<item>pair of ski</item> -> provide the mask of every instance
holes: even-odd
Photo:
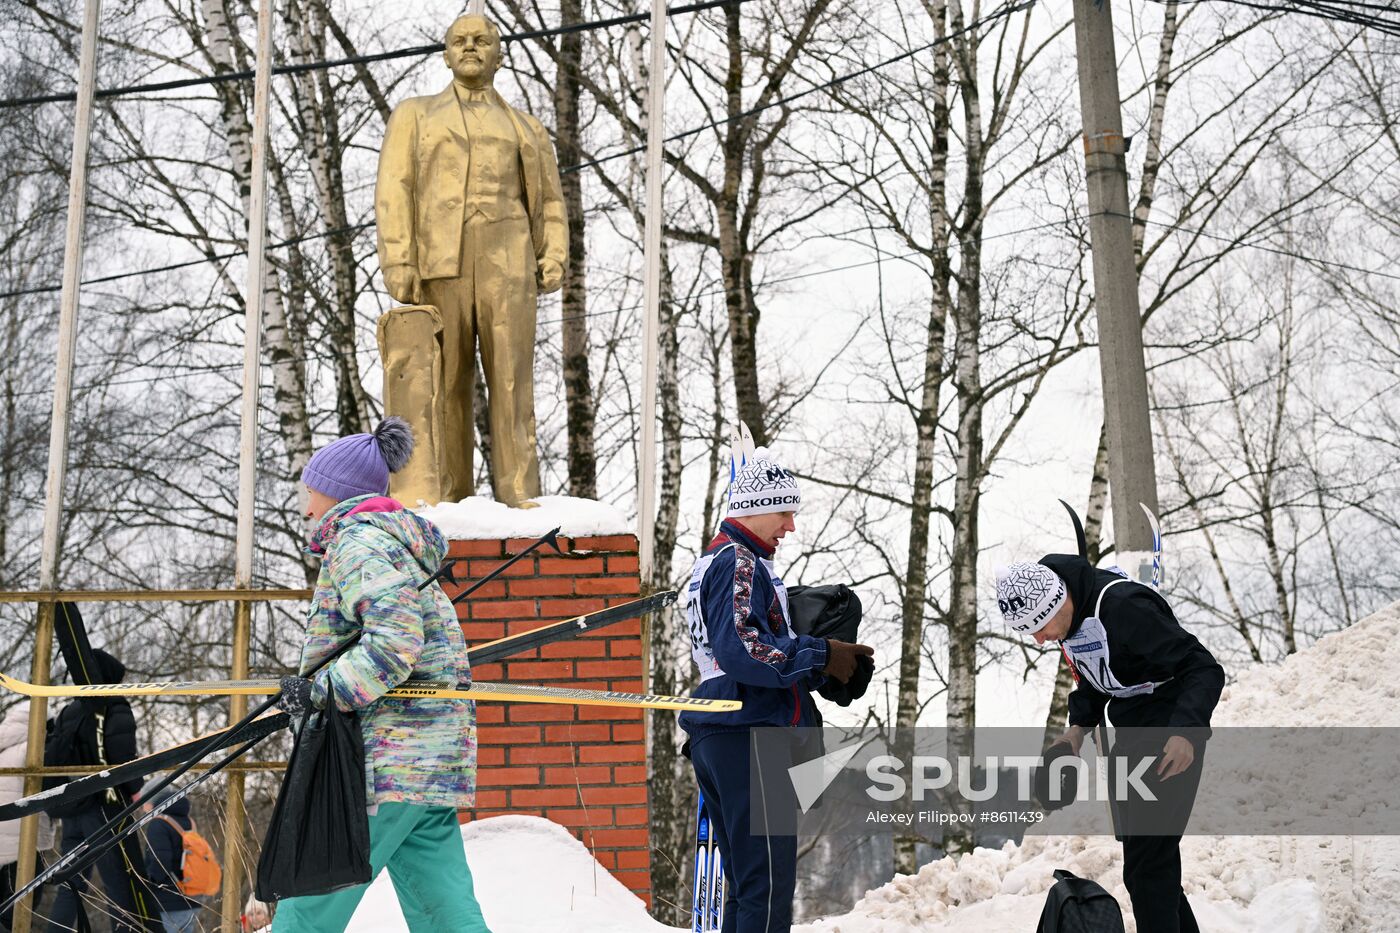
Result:
[[[697,840],[694,871],[692,913],[692,933],[718,933],[722,930],[727,890],[723,872],[723,859],[715,837],[702,792],[698,793],[697,819]]]
[[[0,822],[52,809],[88,795],[183,763],[200,750],[214,751],[262,738],[288,725],[288,716],[279,712],[261,717],[236,732],[232,727],[202,735],[188,742],[74,780],[53,789],[0,806]],[[525,702],[722,711],[739,707],[737,702],[526,685],[454,685],[431,682],[407,682],[388,696],[447,697]],[[674,603],[678,594],[667,591],[469,648],[467,657],[473,666],[500,662],[509,657],[604,628],[609,625],[660,610]],[[271,694],[278,691],[277,680],[193,682],[38,687],[0,675],[0,685],[34,696],[193,695],[234,693]]]
[[[523,684],[476,682],[457,684],[447,681],[406,681],[386,693],[387,698],[467,699],[500,702],[556,703],[670,710],[700,709],[708,712],[733,711],[742,706],[736,701]],[[280,692],[278,679],[182,681],[107,684],[37,685],[0,674],[0,687],[31,697],[271,695]],[[641,616],[673,603],[678,595],[672,590],[491,642],[468,652],[473,664],[492,663],[503,658],[626,619]]]

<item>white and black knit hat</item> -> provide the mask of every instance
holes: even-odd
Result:
[[[729,489],[728,517],[739,517],[798,510],[802,501],[796,479],[776,462],[765,448],[757,448],[742,465],[736,468]]]
[[[1067,599],[1065,582],[1051,569],[1040,563],[1017,562],[997,569],[995,573],[998,606],[1007,625],[1020,633],[1031,635],[1043,629]]]

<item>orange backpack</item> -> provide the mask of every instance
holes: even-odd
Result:
[[[177,881],[177,886],[183,895],[194,897],[219,893],[221,882],[221,868],[208,842],[197,831],[192,818],[190,830],[185,830],[172,818],[162,814],[158,816],[180,834],[183,846],[180,875]]]

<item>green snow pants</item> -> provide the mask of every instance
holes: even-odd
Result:
[[[369,817],[371,869],[375,877],[387,867],[409,930],[413,933],[490,933],[473,892],[472,878],[465,856],[456,811],[449,807],[416,805],[395,802],[380,804],[375,814]],[[365,884],[321,895],[285,899],[278,904],[272,928],[273,933],[343,933],[369,885]]]

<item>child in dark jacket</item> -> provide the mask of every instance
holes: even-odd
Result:
[[[202,904],[180,892],[179,882],[183,877],[184,844],[182,832],[194,829],[188,797],[182,797],[165,809],[161,815],[147,823],[144,830],[147,844],[146,869],[159,910],[165,933],[193,933],[199,929],[197,920]],[[170,788],[163,789],[148,799],[147,793],[160,779],[152,779],[141,792],[142,813],[146,813],[170,796]]]

